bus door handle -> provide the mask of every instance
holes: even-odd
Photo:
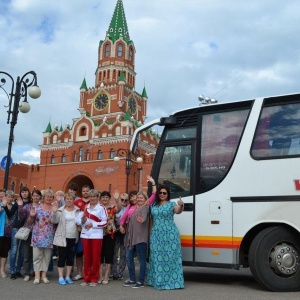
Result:
[[[184,203],[184,211],[194,211],[194,204],[192,203]]]

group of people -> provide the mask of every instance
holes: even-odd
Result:
[[[84,279],[80,286],[96,286],[100,283],[108,284],[110,279],[122,281],[125,268],[127,263],[129,279],[124,281],[123,285],[127,287],[140,288],[147,284],[159,290],[166,289],[179,289],[184,287],[180,238],[179,232],[174,222],[173,216],[182,212],[184,208],[184,204],[181,198],[176,203],[170,200],[170,192],[167,186],[162,185],[157,187],[153,178],[148,175],[148,180],[152,185],[152,194],[149,199],[144,191],[131,191],[127,194],[116,191],[112,195],[107,191],[100,192],[85,185],[81,189],[81,199],[76,195],[78,188],[76,184],[71,184],[66,195],[61,190],[55,193],[50,189],[42,191],[35,189],[31,194],[27,187],[22,187],[18,199],[14,202],[14,192],[0,190],[0,277],[6,278],[5,267],[9,254],[10,278],[14,279],[24,276],[24,281],[30,281],[30,275],[34,273],[33,284],[48,283],[47,272],[53,268],[52,258],[54,249],[57,257],[58,281],[60,285],[72,284],[77,280]],[[23,227],[30,229],[28,240],[20,240],[15,237],[18,230]],[[137,256],[139,267],[139,276],[135,275],[135,256]],[[73,267],[76,260],[77,275]],[[147,255],[149,259],[149,263],[147,268]],[[23,275],[20,273],[23,267]]]

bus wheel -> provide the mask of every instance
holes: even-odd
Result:
[[[285,228],[281,227],[271,227],[263,230],[254,238],[249,250],[249,261],[250,269],[255,279],[264,287],[272,291],[281,292],[297,291],[300,290],[300,238]]]

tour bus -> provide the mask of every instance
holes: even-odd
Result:
[[[242,267],[249,267],[255,279],[266,289],[279,292],[300,290],[300,113],[300,94],[287,95],[259,98],[234,102],[203,105],[179,111],[167,117],[158,119],[143,125],[134,132],[130,146],[133,154],[137,150],[139,133],[155,125],[164,126],[153,164],[152,175],[158,184],[163,184],[169,187],[172,201],[177,201],[181,196],[185,204],[183,213],[175,216],[175,221],[179,229],[181,237],[183,265],[192,266],[226,268],[238,269]]]

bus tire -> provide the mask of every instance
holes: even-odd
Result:
[[[275,226],[264,229],[256,236],[251,244],[249,251],[249,264],[253,277],[266,289],[276,292],[291,292],[300,290],[300,238],[284,227]]]

